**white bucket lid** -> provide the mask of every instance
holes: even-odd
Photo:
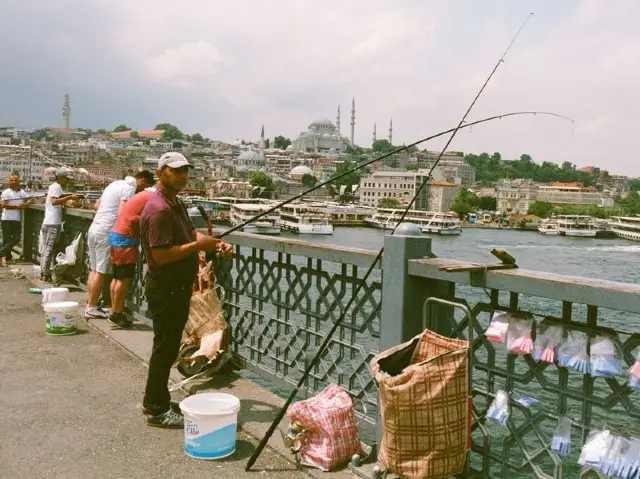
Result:
[[[189,414],[202,415],[224,415],[237,413],[240,408],[240,401],[237,397],[230,394],[222,393],[202,393],[189,396],[180,402],[180,406],[181,410]]]
[[[65,302],[44,303],[43,306],[45,312],[53,312],[62,311],[66,312],[71,311],[79,307],[79,303],[72,301],[63,301]]]
[[[69,293],[69,292],[68,288],[62,287],[55,287],[53,288],[49,288],[43,289],[43,293],[46,291],[51,292],[48,294],[59,293]]]

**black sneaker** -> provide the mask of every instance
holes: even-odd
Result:
[[[108,318],[108,321],[110,324],[111,329],[131,329],[133,325],[133,321],[126,316],[125,313],[118,313],[112,312]]]
[[[174,410],[170,409],[164,413],[154,416],[149,416],[147,419],[147,425],[155,427],[165,428],[172,429],[184,429],[184,419],[182,414],[176,413]]]
[[[170,400],[170,409],[179,414],[182,414],[181,410],[179,406],[179,401]],[[142,409],[143,414],[147,416],[151,416],[155,415],[153,410],[147,408],[143,406]]]

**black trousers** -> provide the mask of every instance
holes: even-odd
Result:
[[[178,279],[174,277],[156,277],[148,275],[146,281],[145,292],[148,305],[152,316],[154,333],[153,348],[149,364],[148,375],[143,405],[155,415],[165,413],[170,407],[170,394],[168,388],[168,382],[172,366],[176,359],[178,354],[184,328],[188,320],[193,280]]]
[[[12,257],[11,250],[20,243],[21,235],[21,221],[1,221],[2,235],[2,246],[0,249],[0,258],[3,257],[10,261]]]

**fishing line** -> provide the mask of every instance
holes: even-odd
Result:
[[[302,376],[295,387],[274,419],[268,430],[248,460],[245,470],[249,471],[259,456],[285,414],[289,406],[295,398],[299,391],[331,340],[336,331],[346,318],[360,291],[375,267],[382,257],[385,248],[381,248],[377,255],[364,275],[361,281],[359,281],[351,297],[339,317],[334,323],[314,356],[307,366]],[[407,206],[391,233],[392,236],[398,227],[402,223],[424,187],[429,181],[432,173],[457,133],[461,128],[471,110],[504,59],[506,55],[526,24],[532,14],[529,14],[522,25],[478,92],[455,129],[451,132],[451,136],[441,151],[431,169]]]

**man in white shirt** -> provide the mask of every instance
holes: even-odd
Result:
[[[27,193],[23,190],[19,189],[20,176],[16,173],[10,175],[8,179],[9,188],[3,191],[0,197],[0,205],[2,208],[1,222],[2,234],[2,246],[0,249],[0,265],[5,266],[8,262],[12,261],[12,249],[20,242],[21,232],[21,210],[31,202]]]
[[[77,199],[81,197],[80,195],[63,193],[62,187],[67,185],[72,178],[71,173],[67,170],[61,169],[56,171],[55,176],[55,182],[49,186],[45,205],[45,213],[41,231],[41,235],[43,243],[41,249],[41,280],[47,282],[51,282],[51,267],[55,250],[60,234],[62,222],[62,205],[69,200]]]
[[[88,279],[88,303],[85,312],[85,319],[97,318],[108,319],[108,313],[97,306],[104,283],[105,275],[110,275],[112,270],[108,235],[116,221],[119,212],[124,203],[136,193],[154,184],[153,173],[144,169],[133,176],[129,176],[122,180],[114,181],[106,187],[96,205],[96,213],[93,221],[88,231],[87,239],[91,272]]]

